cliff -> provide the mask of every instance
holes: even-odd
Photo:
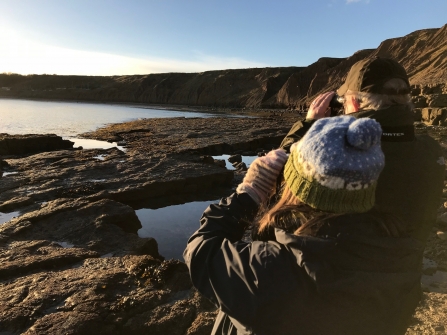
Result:
[[[307,67],[254,68],[232,70],[210,71],[199,73],[170,73],[124,76],[73,76],[0,74],[0,97],[108,102],[118,102],[217,107],[279,108],[294,107],[307,103],[320,92],[337,89],[342,83],[350,67],[357,61],[368,57],[379,56],[394,58],[402,64],[409,73],[411,85],[420,86],[447,83],[447,25],[440,28],[419,30],[402,37],[389,39],[382,42],[377,49],[361,50],[346,58],[321,58]]]

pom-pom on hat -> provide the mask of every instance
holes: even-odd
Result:
[[[319,119],[315,122],[305,136],[291,147],[290,154],[285,166],[284,173],[285,182],[292,192],[303,202],[316,209],[337,213],[347,213],[366,212],[373,207],[375,200],[375,191],[378,178],[384,166],[384,156],[380,146],[382,130],[379,123],[372,119],[365,118],[359,119],[349,116],[336,117]]]

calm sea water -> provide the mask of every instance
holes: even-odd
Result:
[[[218,203],[219,199],[214,201],[208,201],[192,202],[180,205],[175,205],[157,209],[141,209],[135,211],[143,227],[138,232],[139,237],[153,237],[157,241],[159,249],[159,253],[168,259],[173,258],[183,260],[182,255],[188,239],[200,226],[200,218],[205,209],[212,203]]]
[[[0,133],[17,134],[43,134],[50,133],[69,138],[74,137],[78,134],[94,130],[109,123],[116,123],[145,118],[190,117],[209,117],[216,115],[211,113],[183,112],[170,110],[152,109],[136,106],[114,105],[90,103],[62,102],[52,102],[28,100],[10,99],[0,99]]]

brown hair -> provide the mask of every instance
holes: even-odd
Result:
[[[315,209],[300,201],[290,190],[284,183],[281,195],[278,201],[270,207],[264,206],[260,212],[259,219],[254,227],[253,235],[256,239],[265,240],[274,239],[274,228],[279,228],[296,235],[313,236],[317,236],[319,231],[327,221],[349,214],[347,213],[331,213],[322,211]],[[369,217],[383,236],[397,237],[401,237],[405,235],[402,221],[395,215],[381,212],[373,208],[368,213]]]

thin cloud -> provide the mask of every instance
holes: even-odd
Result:
[[[221,57],[209,55],[198,51],[193,51],[193,61],[175,59],[153,58],[155,57],[138,58],[106,53],[70,49],[46,45],[24,39],[10,31],[0,30],[0,37],[2,41],[0,45],[0,73],[7,72],[26,74],[38,74],[81,75],[125,75],[172,72],[201,72],[209,70],[214,70],[257,67],[266,67],[266,64],[250,61],[235,57]]]

